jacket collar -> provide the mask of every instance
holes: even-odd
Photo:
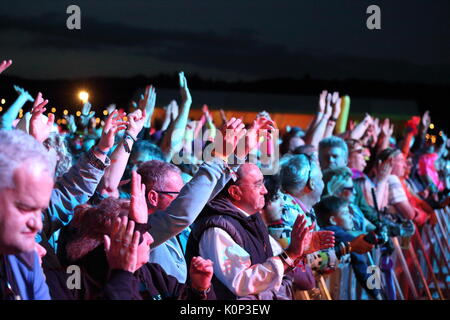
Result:
[[[23,252],[19,254],[15,255],[29,270],[33,270],[34,266],[34,262],[35,256],[34,258],[35,252],[33,251],[31,252]]]

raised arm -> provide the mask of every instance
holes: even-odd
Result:
[[[315,127],[310,127],[305,137],[305,143],[313,145],[317,150],[318,148],[319,142],[323,139],[327,123],[330,118],[332,114],[332,97],[331,93],[328,93],[324,90],[320,96],[319,103],[319,110],[321,110],[325,103],[325,112],[322,116],[320,111],[318,112],[317,116],[318,122]]]
[[[161,144],[161,148],[165,156],[167,161],[171,160],[174,154],[175,154],[181,150],[189,113],[192,104],[192,100],[190,92],[187,85],[187,81],[184,75],[184,72],[180,72],[179,75],[180,88],[181,100],[181,110],[179,113],[177,118],[172,122],[164,136],[163,140]]]
[[[29,129],[31,135],[38,141],[42,143],[47,139],[53,127],[54,121],[54,114],[50,113],[47,120],[43,115],[46,110],[45,106],[48,104],[48,100],[42,98],[42,94],[39,92],[35,100],[31,113],[32,115],[30,120]]]
[[[144,95],[141,95],[141,98],[139,102],[138,107],[141,111],[143,115],[145,115],[143,126],[144,128],[148,129],[151,127],[151,123],[152,115],[153,115],[156,102],[156,93],[155,89],[152,85],[148,85],[145,90]]]
[[[10,66],[12,65],[12,60],[3,60],[0,64],[0,74]]]
[[[15,85],[14,84],[14,88],[19,95],[15,101],[8,109],[8,110],[3,113],[0,119],[0,129],[11,130],[13,122],[17,117],[21,108],[24,106],[27,101],[35,102],[29,93],[22,88]]]
[[[341,111],[341,99],[338,92],[334,92],[332,98],[332,115],[328,120],[323,138],[326,138],[333,135],[334,129],[335,127]]]
[[[146,108],[141,113],[141,109],[138,109],[128,115],[128,121],[129,119],[128,127],[122,140],[114,150],[111,156],[111,164],[105,171],[100,188],[100,194],[116,195],[118,191],[118,187],[126,168],[127,163],[129,159],[132,147],[144,125],[147,120],[146,115]],[[115,110],[112,115],[117,114]]]
[[[351,131],[350,136],[353,139],[359,140],[360,139],[364,136],[364,134],[368,128],[373,122],[373,121],[372,117],[368,114],[366,114],[365,118]]]
[[[215,145],[222,144],[227,145],[230,147],[223,146],[214,150],[214,158],[209,161],[205,161],[194,176],[181,190],[178,196],[169,206],[165,211],[157,211],[149,216],[149,222],[153,226],[150,232],[154,240],[152,247],[155,247],[183,231],[187,227],[192,224],[208,201],[217,195],[226,184],[233,174],[226,162],[229,156],[233,154],[239,140],[245,135],[246,131],[241,121],[233,118],[221,130],[221,134],[217,135]]]
[[[57,229],[70,222],[74,208],[78,205],[86,203],[92,196],[97,188],[106,167],[110,165],[110,160],[107,156],[107,154],[114,144],[114,136],[121,130],[125,129],[124,123],[118,119],[114,122],[111,116],[107,118],[111,120],[106,122],[99,143],[82,156],[75,165],[72,166],[67,173],[66,173],[57,180],[51,196],[49,207],[44,214],[44,231],[49,238]]]

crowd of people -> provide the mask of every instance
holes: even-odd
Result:
[[[192,98],[184,72],[179,72],[180,104],[173,100],[165,107],[163,119],[153,119],[157,96],[155,87],[149,85],[127,113],[113,105],[109,105],[107,114],[99,123],[89,102],[84,103],[80,116],[66,115],[64,121],[55,122],[55,114],[44,115],[50,102],[39,92],[34,99],[25,89],[16,86],[17,100],[0,114],[0,300],[24,299],[87,300],[109,299],[268,300],[327,299],[326,280],[332,279],[343,266],[350,266],[363,298],[381,300],[397,299],[399,287],[406,299],[423,297],[425,288],[418,285],[419,297],[409,288],[411,278],[405,270],[413,265],[408,249],[403,249],[406,264],[401,264],[396,245],[401,238],[403,245],[419,240],[422,233],[437,224],[436,210],[449,205],[450,167],[447,138],[443,132],[433,140],[427,132],[431,122],[429,112],[408,121],[404,130],[395,128],[389,119],[380,119],[367,115],[359,124],[351,120],[344,131],[336,127],[343,105],[339,93],[323,91],[319,97],[317,112],[308,128],[292,127],[279,128],[268,112],[261,111],[251,124],[234,117],[228,119],[221,109],[221,123],[217,123],[205,104],[200,120],[189,118]],[[382,266],[391,261],[391,268],[383,268],[381,286],[372,285],[370,266]],[[420,258],[428,261],[433,249],[431,241]],[[0,73],[12,65],[12,60],[0,63]],[[398,277],[398,288],[388,279]],[[33,107],[22,115],[27,102]]]

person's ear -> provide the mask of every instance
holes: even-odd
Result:
[[[152,189],[148,192],[147,197],[147,199],[149,203],[152,207],[157,207],[159,200],[159,194],[157,192]]]
[[[314,191],[316,186],[316,182],[315,179],[311,178],[310,178],[308,182],[308,183],[307,187],[312,191]]]
[[[231,185],[228,189],[228,192],[231,198],[232,199],[236,201],[237,201],[241,200],[242,194],[242,193],[239,186],[235,185]]]
[[[329,221],[330,224],[336,226],[337,224],[337,222],[335,216],[330,216]]]

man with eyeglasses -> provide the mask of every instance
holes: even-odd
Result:
[[[312,228],[306,227],[306,221],[302,215],[295,222],[292,230],[291,243],[284,251],[275,239],[270,236],[261,215],[261,211],[264,207],[267,190],[264,184],[264,178],[259,168],[255,164],[247,163],[241,166],[237,172],[237,181],[230,181],[216,198],[209,202],[195,223],[188,241],[187,252],[187,260],[197,255],[201,256],[214,262],[214,274],[212,282],[218,299],[260,299],[264,300],[277,299],[293,299],[292,277],[290,273],[309,251],[319,250],[317,246],[325,248],[333,245],[334,239],[332,232],[319,233],[315,236],[310,234]]]

